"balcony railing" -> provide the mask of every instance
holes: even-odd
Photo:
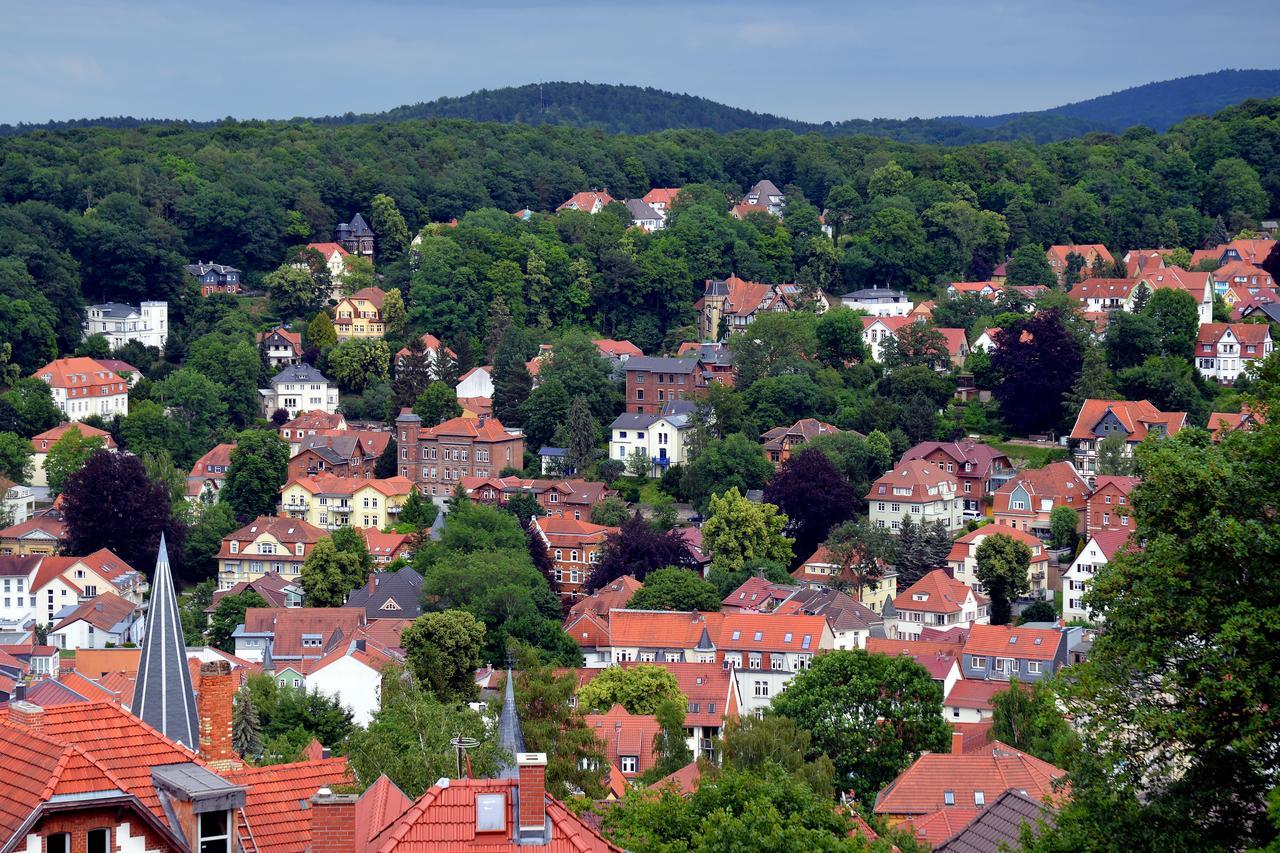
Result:
[[[672,460],[668,457],[652,457],[652,464],[659,466],[664,468],[671,464]]]

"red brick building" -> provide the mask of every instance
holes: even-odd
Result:
[[[643,357],[630,357],[625,364],[625,390],[626,412],[641,414],[660,414],[667,402],[675,400],[691,400],[705,393],[709,375],[698,358]]]
[[[553,589],[564,598],[575,600],[583,594],[583,588],[592,570],[600,559],[600,553],[607,535],[617,532],[617,528],[602,526],[557,513],[533,519],[534,530],[541,540],[554,567]]]
[[[1130,532],[1135,529],[1135,520],[1132,515],[1129,495],[1142,480],[1136,477],[1099,475],[1095,478],[1093,491],[1086,500],[1085,536],[1091,536],[1100,531],[1117,531]]]
[[[467,477],[462,482],[463,488],[473,502],[501,506],[517,495],[526,494],[534,496],[540,506],[548,512],[562,512],[577,520],[590,519],[591,508],[606,497],[616,493],[604,483],[587,481],[580,479],[557,480],[543,479],[527,479],[512,476],[503,478],[493,477]]]
[[[421,492],[442,502],[468,477],[486,478],[497,475],[505,468],[522,468],[524,464],[524,433],[518,429],[509,429],[493,418],[453,418],[435,426],[425,427],[417,415],[405,409],[396,420],[396,434],[399,452],[399,474],[414,482]]]

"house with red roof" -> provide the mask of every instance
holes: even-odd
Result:
[[[1161,412],[1148,401],[1115,401],[1088,399],[1083,402],[1069,437],[1072,446],[1073,464],[1082,477],[1097,474],[1098,445],[1109,436],[1118,434],[1124,437],[1123,457],[1130,457],[1135,446],[1149,436],[1162,437],[1175,434],[1185,425],[1187,416],[1185,412]]]
[[[661,213],[665,217],[679,195],[681,188],[652,188],[641,198],[643,202]]]
[[[1084,515],[1089,486],[1071,463],[1059,460],[1037,469],[1030,468],[1024,469],[997,490],[994,496],[993,516],[994,524],[1032,533],[1046,541],[1050,535],[1052,510],[1060,506],[1070,507],[1080,515],[1077,530],[1084,530]]]
[[[101,440],[105,449],[115,452],[118,448],[115,439],[109,432],[86,424],[74,422],[64,422],[58,426],[33,436],[31,440],[32,449],[30,486],[43,487],[48,486],[47,472],[44,467],[50,447],[69,431],[73,429],[85,438],[97,438]]]
[[[60,649],[101,648],[139,642],[142,638],[144,623],[142,606],[105,590],[92,598],[85,600],[69,611],[62,611],[48,633],[49,641]]]
[[[904,515],[910,516],[915,523],[931,525],[940,521],[948,531],[956,531],[963,527],[963,502],[957,476],[924,459],[913,459],[901,463],[872,483],[866,498],[869,504],[869,517],[872,524],[894,530],[900,529]]]
[[[248,608],[244,621],[233,633],[236,656],[250,662],[263,663],[266,669],[290,666],[299,672],[349,642],[368,621],[363,608],[334,607],[270,608]]]
[[[291,480],[321,474],[350,478],[369,478],[373,476],[378,457],[389,442],[390,433],[361,430],[332,430],[320,429],[302,438],[288,464],[287,478]]]
[[[1091,534],[1088,540],[1062,578],[1062,618],[1068,622],[1079,621],[1100,624],[1103,620],[1102,614],[1093,612],[1084,603],[1084,595],[1098,572],[1123,550],[1137,548],[1138,544],[1131,530],[1101,529]]]
[[[260,577],[250,581],[244,581],[236,583],[227,588],[214,591],[210,605],[204,611],[207,616],[211,616],[218,606],[222,598],[229,596],[236,596],[248,591],[252,591],[259,595],[273,608],[301,607],[304,599],[304,592],[298,580],[290,580],[275,572],[267,572]]]
[[[1273,237],[1265,236],[1254,239],[1237,239],[1212,248],[1197,250],[1192,254],[1191,265],[1193,267],[1206,260],[1213,260],[1223,264],[1238,261],[1260,266],[1268,260],[1278,244]]]
[[[1085,535],[1091,535],[1096,532],[1107,530],[1122,531],[1127,534],[1136,529],[1131,510],[1130,496],[1133,490],[1141,481],[1139,477],[1127,476],[1097,475],[1093,481],[1093,488],[1086,500],[1085,525]]]
[[[1067,244],[1050,246],[1046,253],[1047,260],[1057,276],[1059,287],[1063,285],[1069,262],[1068,256],[1072,254],[1079,255],[1085,263],[1081,271],[1082,275],[1087,275],[1089,271],[1096,271],[1101,260],[1109,270],[1114,264],[1114,258],[1103,244]]]
[[[1247,369],[1248,365],[1266,357],[1274,350],[1269,324],[1264,323],[1207,323],[1200,326],[1196,344],[1194,362],[1201,376],[1225,384],[1231,384]]]
[[[976,625],[971,628],[962,653],[961,668],[965,679],[985,679],[1003,681],[1015,678],[1022,682],[1036,681],[1049,676],[1068,663],[1068,633],[1060,630],[1006,625]]]
[[[910,323],[922,322],[919,317],[910,317],[905,312],[899,316],[864,316],[860,318],[863,328],[863,341],[875,361],[882,362],[884,357],[883,347],[885,342],[890,338],[896,338],[898,331]]]
[[[999,741],[993,741],[979,750],[962,752],[962,737],[957,733],[952,752],[923,754],[876,796],[874,811],[894,827],[909,821],[912,827],[920,826],[940,812],[952,816],[947,825],[949,831],[958,831],[1008,790],[1025,791],[1028,796],[1039,801],[1051,801],[1057,792],[1056,786],[1066,775],[1065,771]]]
[[[1152,292],[1165,288],[1181,290],[1188,293],[1197,304],[1200,324],[1211,322],[1215,293],[1212,274],[1208,272],[1190,272],[1174,265],[1153,269],[1149,269],[1137,278],[1148,286]]]
[[[278,431],[281,437],[291,445],[291,454],[297,453],[304,438],[309,435],[326,434],[330,431],[346,431],[348,427],[343,414],[316,409],[301,411],[293,418],[281,426]]]
[[[979,297],[994,302],[999,295],[1003,288],[1003,284],[991,281],[977,281],[975,282],[953,282],[948,284],[946,291],[948,299],[954,299],[969,296]]]
[[[109,419],[115,415],[128,416],[128,381],[93,359],[85,357],[57,358],[38,370],[32,375],[50,386],[54,404],[69,421],[79,421],[93,414]]]
[[[831,435],[843,432],[839,428],[813,418],[804,418],[789,426],[780,426],[772,428],[760,436],[767,456],[776,467],[788,459],[801,447],[812,439],[822,435]]]
[[[608,618],[608,644],[609,658],[614,664],[629,661],[656,662],[691,662],[714,663],[718,661],[716,642],[726,615],[718,612],[651,611],[644,610],[618,609],[610,611]]]
[[[230,467],[230,457],[236,443],[220,443],[204,454],[193,466],[186,479],[186,500],[195,503],[205,500],[212,502],[225,481],[226,475]]]
[[[993,698],[995,694],[1010,689],[1010,684],[1001,681],[962,679],[953,684],[944,695],[943,706],[943,717],[953,723],[980,723],[993,718],[994,714]]]
[[[350,254],[344,246],[336,242],[307,243],[306,247],[319,253],[330,274],[333,285],[330,297],[336,301],[342,298],[343,294],[341,285],[341,281],[346,273],[346,259]],[[294,267],[305,268],[302,263],[295,263]]]
[[[576,193],[556,208],[557,213],[569,210],[576,210],[591,214],[599,213],[605,206],[616,200],[606,191],[593,190]]]
[[[429,495],[442,505],[464,478],[472,477],[488,478],[509,467],[522,467],[524,455],[524,433],[518,429],[505,427],[495,418],[453,418],[437,425],[425,426],[417,415],[405,409],[396,419],[396,434],[400,455],[399,474],[416,484],[421,494]]]
[[[709,279],[705,281],[703,296],[694,306],[697,311],[700,337],[705,340],[720,340],[730,334],[746,329],[760,312],[770,311],[785,312],[793,309],[792,299],[780,286],[748,281],[734,275],[724,280]]]
[[[570,619],[585,613],[589,613],[607,620],[610,612],[615,609],[624,609],[637,591],[643,587],[643,583],[631,575],[624,575],[601,587],[591,594],[579,597],[570,608],[569,615]]]
[[[532,533],[537,536],[553,565],[552,588],[565,600],[572,601],[584,595],[584,588],[591,572],[599,561],[606,537],[618,533],[618,528],[599,525],[568,516],[563,511],[534,518],[530,521]]]
[[[979,546],[990,535],[998,534],[1007,536],[1026,545],[1031,553],[1028,574],[1032,592],[1043,596],[1048,591],[1050,583],[1049,562],[1048,554],[1043,541],[1031,533],[1024,530],[997,524],[986,524],[958,538],[954,543],[947,559],[947,564],[954,578],[971,586],[979,592],[986,592],[976,577],[977,561],[976,557]]]
[[[661,727],[654,715],[631,714],[620,705],[616,704],[606,712],[583,714],[583,720],[601,744],[605,755],[610,764],[618,768],[625,779],[634,780],[654,767],[657,762],[654,745],[661,732]]]
[[[1242,406],[1240,412],[1236,413],[1215,412],[1210,415],[1208,425],[1213,441],[1218,442],[1229,433],[1237,431],[1249,431],[1266,422],[1265,417],[1261,412],[1250,411],[1247,406]]]
[[[337,700],[344,707],[352,711],[354,724],[364,727],[369,724],[380,707],[380,690],[384,669],[389,666],[403,664],[404,657],[401,652],[363,637],[354,637],[334,646],[328,654],[305,666],[305,687],[308,692],[313,690]]]
[[[473,502],[504,507],[514,496],[531,494],[545,511],[563,513],[577,520],[585,518],[589,520],[592,507],[615,492],[605,483],[574,479],[555,480],[551,479],[529,479],[516,476],[492,477],[467,477],[460,482],[467,495]]]
[[[911,448],[901,458],[901,463],[921,458],[955,475],[959,482],[964,514],[970,516],[982,515],[983,510],[983,498],[994,494],[996,490],[1014,476],[1016,472],[1008,456],[986,444],[966,440],[947,442],[925,441]]]
[[[771,612],[795,593],[797,587],[768,581],[763,576],[755,575],[746,580],[722,600],[721,612],[726,613],[749,612]]]
[[[423,333],[421,337],[421,356],[423,360],[423,365],[427,370],[436,371],[442,351],[450,359],[456,359],[458,354],[449,347],[444,345],[440,339],[430,333]],[[414,351],[406,345],[395,353],[394,365],[397,372],[403,368],[407,360],[415,356]]]
[[[847,588],[854,599],[876,613],[882,613],[887,603],[893,600],[897,593],[897,573],[893,566],[882,560],[880,577],[866,581],[859,586],[859,579],[850,569],[846,568],[826,546],[822,545],[790,574],[798,584],[812,588],[827,588],[833,585]]]
[[[1094,278],[1090,277],[1075,285],[1068,294],[1084,313],[1098,313],[1124,310],[1132,312],[1135,308],[1136,292],[1140,282],[1134,279],[1112,278]]]
[[[274,572],[295,582],[299,576],[302,564],[318,541],[328,535],[326,531],[303,520],[278,516],[260,516],[252,522],[224,537],[217,555],[219,570],[219,589],[229,589],[238,583],[256,580],[269,572]]]
[[[944,696],[961,680],[961,673],[959,665],[960,650],[958,646],[947,643],[939,643],[920,640],[902,640],[874,637],[867,641],[866,649],[867,653],[910,657],[918,664],[928,671],[932,680],[938,683]]]
[[[886,634],[896,640],[919,639],[924,628],[969,628],[989,622],[989,601],[967,584],[950,576],[945,570],[937,569],[928,573],[918,581],[901,592],[893,599],[891,612],[885,612]]]
[[[334,328],[339,340],[382,338],[385,332],[385,321],[382,315],[383,304],[387,293],[376,287],[366,287],[341,298],[334,309]]]
[[[764,614],[741,612],[724,615],[714,642],[716,656],[736,677],[744,713],[754,713],[768,707],[772,697],[784,691],[799,670],[808,668],[814,656],[821,651],[833,649],[835,644],[834,635],[824,617],[799,613],[787,614],[776,613]]]
[[[1230,289],[1242,289],[1251,295],[1259,290],[1275,288],[1275,280],[1267,270],[1250,262],[1242,260],[1226,261],[1212,273],[1215,291],[1224,298]]]
[[[301,333],[291,331],[281,325],[269,331],[258,333],[256,339],[260,350],[264,350],[269,366],[274,369],[279,369],[287,365],[297,364],[302,360],[303,350]]]

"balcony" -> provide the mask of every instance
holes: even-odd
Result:
[[[652,457],[651,460],[653,465],[665,468],[672,463],[672,459],[668,457]]]

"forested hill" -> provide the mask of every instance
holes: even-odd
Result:
[[[1095,131],[1119,133],[1139,123],[1161,131],[1190,116],[1208,114],[1248,99],[1280,96],[1280,70],[1225,70],[1144,85],[1047,110],[990,116],[952,116],[922,119],[856,119],[811,123],[724,105],[706,98],[645,87],[577,82],[551,82],[479,91],[460,97],[449,97],[398,107],[385,112],[292,119],[326,125],[369,124],[425,119],[452,119],[536,125],[558,125],[596,129],[609,133],[640,134],[665,130],[702,129],[725,132],[745,130],[780,130],[836,136],[867,135],[905,142],[956,145],[1018,140],[1042,143],[1077,137]],[[104,117],[33,125],[0,125],[0,136],[32,131],[93,127],[129,128],[157,124],[174,124],[197,129],[216,126],[219,122]]]

